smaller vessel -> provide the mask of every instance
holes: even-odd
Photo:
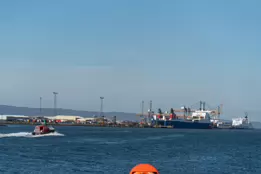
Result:
[[[222,129],[231,129],[232,127],[232,122],[231,121],[227,121],[223,120],[224,121],[218,121],[217,124],[217,128]]]
[[[47,126],[46,121],[45,123],[45,120],[43,125],[39,125],[35,127],[34,132],[33,130],[32,135],[38,135],[47,134],[55,132],[55,129],[51,126]]]
[[[236,118],[232,119],[232,128],[235,129],[253,129],[253,127],[251,123],[251,121],[250,123],[248,119],[248,115],[249,114],[245,113],[245,117],[244,118],[240,117],[241,118]]]
[[[53,127],[44,125],[39,125],[38,127],[37,125],[32,133],[32,135],[36,135],[47,134],[55,132],[55,129]]]

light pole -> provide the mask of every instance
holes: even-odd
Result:
[[[144,101],[142,101],[142,119],[144,116]]]
[[[100,117],[104,116],[103,115],[103,103],[104,97],[100,97],[101,102],[100,111]]]
[[[40,97],[40,115],[42,115],[42,97]]]
[[[58,92],[53,92],[54,96],[54,116],[57,116],[57,96]]]
[[[100,113],[100,117],[102,117],[102,125],[104,125],[104,120],[103,107],[103,101],[104,97],[100,97],[101,103]]]

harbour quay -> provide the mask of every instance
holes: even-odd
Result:
[[[99,117],[95,117],[97,116],[91,117],[87,117],[68,115],[47,116],[34,116],[14,115],[1,115],[0,119],[2,124],[6,124],[6,125],[10,124],[27,125],[38,125],[44,122],[45,120],[48,125],[59,126],[80,126],[101,127],[134,127],[138,128],[143,127],[149,127],[141,124],[137,121],[132,121],[126,120],[120,121],[122,120],[116,120],[116,116],[112,117],[113,118]]]

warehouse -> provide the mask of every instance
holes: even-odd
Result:
[[[55,120],[59,120],[70,121],[77,121],[75,120],[80,119],[83,118],[79,116],[65,115],[57,115],[56,117],[55,115]]]
[[[94,118],[79,118],[78,120],[77,118],[77,123],[91,123],[96,119]]]
[[[20,115],[1,115],[0,118],[1,120],[10,121],[25,121],[29,119],[29,117],[28,116]]]

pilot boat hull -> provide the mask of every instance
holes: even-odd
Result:
[[[43,125],[39,126],[36,126],[34,132],[32,132],[32,135],[39,135],[53,133],[55,132],[55,129],[54,128]]]

